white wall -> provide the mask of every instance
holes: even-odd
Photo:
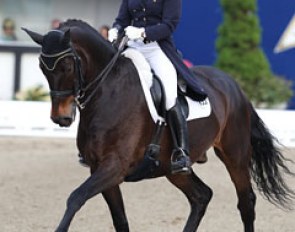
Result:
[[[38,58],[39,54],[31,53],[25,53],[21,55],[20,79],[20,90],[25,90],[29,88],[35,87],[38,85],[42,85],[45,89],[49,90],[48,84],[44,76],[39,67],[39,62]],[[0,52],[0,100],[11,100],[14,96],[15,62],[15,54],[12,52]]]
[[[97,29],[102,25],[106,24],[111,25],[116,17],[121,0],[87,0],[83,1],[79,0],[0,0],[0,22],[2,22],[4,18],[9,17],[15,20],[16,24],[16,32],[19,40],[23,40],[32,45],[34,44],[26,33],[21,30],[20,27],[25,27],[40,33],[46,33],[50,28],[51,19],[57,18],[61,20],[66,20],[70,18],[82,19]],[[21,77],[20,86],[21,90],[41,84],[45,87],[49,86],[39,68],[38,59],[38,54],[22,54]],[[13,53],[0,52],[0,100],[9,100],[13,97],[14,79],[14,68],[15,62]],[[18,41],[15,46],[23,42]]]
[[[39,62],[38,58],[39,56],[38,54],[34,54],[26,53],[28,54],[23,54],[21,58],[22,62],[21,63],[20,89],[22,90],[30,88],[36,86],[40,85],[44,86],[49,92],[49,90],[48,84],[40,68],[39,67]]]
[[[52,19],[57,18],[63,20],[71,18],[81,19],[87,22],[94,27],[97,28],[104,24],[111,25],[118,11],[121,0],[83,0],[85,1],[77,0],[0,0],[0,22],[2,22],[5,17],[12,17],[16,22],[17,28],[16,32],[19,39],[22,40],[29,40],[28,36],[19,28],[22,27],[26,27],[41,33],[47,32],[50,28],[50,23]]]
[[[68,137],[75,138],[79,119],[79,113],[76,117],[74,124],[69,128],[61,128],[50,120],[50,109],[51,105],[50,102],[31,102],[9,101],[0,101],[0,108],[2,111],[0,114],[0,136],[33,136],[56,137]],[[257,110],[259,115],[271,132],[279,141],[283,146],[290,147],[295,147],[295,111],[277,110]]]
[[[14,79],[14,71],[15,61],[15,57],[14,53],[6,52],[0,52],[0,100],[8,100],[12,98],[13,97]]]

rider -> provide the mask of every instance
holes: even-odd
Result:
[[[122,0],[119,12],[112,29],[110,29],[108,38],[111,43],[118,38],[118,34],[124,31],[130,40],[127,45],[141,52],[156,74],[160,79],[164,87],[166,98],[167,121],[170,127],[172,135],[178,140],[174,142],[175,149],[173,151],[171,165],[172,173],[186,172],[190,172],[191,161],[189,157],[188,134],[187,124],[177,99],[177,72],[187,81],[187,85],[195,92],[200,101],[206,99],[206,94],[202,88],[200,88],[196,80],[191,72],[184,64],[174,44],[172,35],[176,27],[180,20],[182,0]]]

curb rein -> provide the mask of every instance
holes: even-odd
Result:
[[[54,54],[46,54],[42,52],[39,58],[40,61],[44,66],[50,72],[54,71],[58,62],[66,57],[71,56],[74,58],[76,78],[75,79],[75,85],[74,90],[50,90],[50,97],[64,97],[74,95],[76,104],[77,104],[80,110],[83,110],[95,94],[98,89],[100,84],[104,81],[114,66],[119,57],[128,41],[128,37],[124,36],[119,44],[118,49],[116,53],[106,67],[102,70],[100,74],[95,77],[91,82],[84,87],[85,81],[82,71],[81,63],[81,59],[73,47],[71,46],[67,49],[61,52]],[[48,58],[55,58],[55,60],[52,68],[49,67],[44,60],[43,57]],[[98,83],[91,93],[86,97],[86,92],[96,83]]]

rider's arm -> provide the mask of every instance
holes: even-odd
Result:
[[[162,18],[162,22],[156,25],[151,26],[147,26],[145,29],[145,33],[146,39],[152,41],[156,41],[170,37],[175,30],[180,20],[181,14],[181,9],[182,5],[181,0],[165,0],[163,5]]]
[[[131,17],[129,11],[128,4],[128,0],[123,0],[120,7],[118,15],[116,18],[115,23],[114,22],[113,27],[115,27],[119,30],[117,31],[122,31],[125,27],[129,26],[131,22]]]

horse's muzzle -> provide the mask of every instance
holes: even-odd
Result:
[[[52,121],[62,127],[68,127],[74,122],[76,113],[76,104],[74,101],[74,97],[71,97],[67,98],[52,98],[52,102],[51,117]]]
[[[59,117],[51,117],[52,121],[57,124],[61,127],[68,127],[73,123],[74,119],[73,117],[61,116],[57,116]]]

